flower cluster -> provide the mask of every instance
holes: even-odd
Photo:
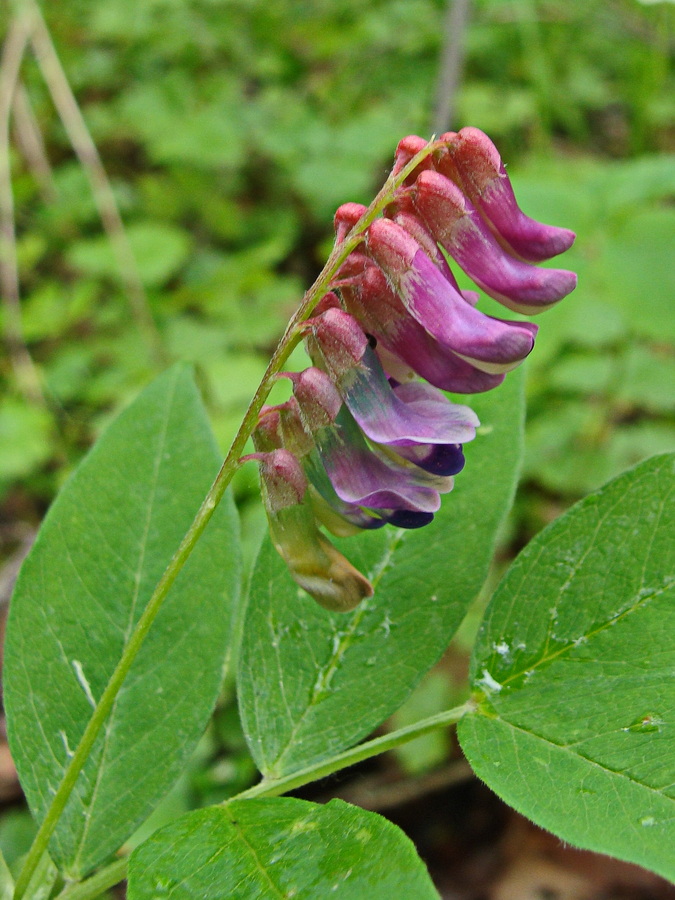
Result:
[[[338,537],[388,524],[415,529],[430,522],[464,463],[462,445],[474,438],[478,420],[471,408],[449,402],[442,390],[469,394],[492,389],[532,351],[537,325],[491,317],[477,310],[477,292],[460,290],[447,260],[454,260],[482,291],[512,310],[530,315],[541,311],[574,290],[575,273],[532,265],[565,251],[575,239],[572,232],[536,222],[521,213],[496,147],[480,130],[469,128],[445,135],[395,189],[383,215],[362,231],[362,241],[346,258],[326,293],[302,327],[313,366],[300,373],[281,373],[291,381],[292,395],[286,403],[263,409],[253,439],[261,468],[262,488],[272,539],[297,583],[325,607],[346,612],[372,593],[371,585],[328,540],[321,527]],[[366,208],[352,202],[339,207],[334,220],[338,245],[361,224]],[[427,143],[421,138],[409,135],[398,145],[392,177],[401,174]]]

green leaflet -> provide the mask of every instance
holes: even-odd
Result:
[[[41,819],[132,629],[162,573],[191,522],[218,469],[220,458],[189,369],[178,365],[159,377],[114,421],[76,471],[51,508],[16,586],[8,628],[5,662],[5,686],[11,748],[32,812]],[[228,653],[230,623],[239,583],[238,525],[229,495],[216,511],[201,541],[181,572],[135,662],[70,799],[49,847],[53,858],[70,877],[80,877],[116,850],[173,784],[204,729],[216,699]]]
[[[583,500],[533,540],[515,561],[492,600],[473,656],[472,680],[481,697],[477,711],[461,720],[458,732],[466,755],[479,776],[515,808],[570,843],[637,863],[675,879],[675,678],[675,453],[650,458]]]
[[[190,813],[157,832],[131,855],[128,900],[157,900],[165,896],[177,900],[219,900],[226,897],[230,900],[311,900],[334,896],[344,900],[391,900],[395,897],[408,897],[417,900],[438,900],[438,895],[410,840],[395,826],[378,815],[334,800],[323,806],[296,799],[280,798],[275,799],[234,801],[222,807],[214,807]]]

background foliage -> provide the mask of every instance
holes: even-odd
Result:
[[[24,339],[43,381],[43,398],[25,397],[5,355],[0,360],[0,537],[5,557],[34,529],[63,480],[110,417],[171,359],[194,361],[221,449],[225,450],[289,314],[323,262],[330,242],[332,212],[344,200],[369,201],[388,169],[396,142],[406,133],[430,134],[445,5],[439,0],[383,0],[365,5],[354,0],[144,0],[109,0],[104,4],[63,0],[45,11],[58,51],[110,176],[165,352],[158,360],[134,317],[86,180],[30,54],[21,77],[44,138],[49,168],[40,174],[15,133],[11,153],[16,209]],[[576,294],[541,319],[542,329],[528,372],[528,415],[524,482],[502,542],[504,559],[568,505],[632,463],[675,446],[675,319],[672,314],[675,170],[673,166],[675,95],[671,68],[674,10],[670,3],[644,5],[635,0],[593,0],[571,4],[556,0],[475,0],[465,42],[465,72],[453,127],[471,124],[488,131],[503,152],[524,210],[537,217],[576,229],[579,241],[564,263],[581,275]],[[222,799],[248,784],[253,775],[234,708],[225,695],[189,770],[159,816]],[[434,673],[399,714],[401,723],[447,706],[455,682]],[[236,484],[249,559],[262,530],[253,468],[240,472]],[[401,751],[401,764],[415,772],[435,764],[448,750],[435,737]],[[0,821],[0,844],[14,859],[25,845],[22,820],[10,817]]]

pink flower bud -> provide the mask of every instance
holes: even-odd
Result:
[[[336,212],[334,218],[334,228],[336,235],[336,243],[342,243],[346,236],[366,211],[367,207],[357,203],[349,202],[340,206]]]
[[[516,311],[531,314],[538,312],[570,293],[576,285],[576,275],[570,271],[555,269],[540,269],[512,257],[505,252],[474,207],[457,186],[438,172],[426,171],[420,174],[413,189],[413,196],[415,207],[436,239],[474,281],[491,296]]]
[[[547,260],[569,249],[575,238],[574,233],[567,229],[545,225],[525,215],[519,208],[509,179],[497,149],[488,136],[477,128],[467,127],[459,132],[449,146],[444,165],[442,160],[437,165],[437,170],[456,181],[484,217],[497,237],[503,239],[512,251],[524,259],[536,262]]]
[[[396,175],[422,150],[426,147],[428,142],[422,138],[415,135],[409,135],[401,140],[397,147],[392,174]],[[433,161],[430,155],[419,164],[403,183],[408,184],[412,184],[421,171],[433,167]]]
[[[282,373],[291,380],[293,385],[294,399],[301,406],[303,422],[310,433],[314,433],[317,429],[328,426],[335,421],[343,402],[341,397],[330,376],[316,367],[310,367],[299,373]]]

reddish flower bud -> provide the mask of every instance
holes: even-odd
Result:
[[[336,212],[334,218],[334,228],[336,235],[336,243],[342,243],[346,236],[359,220],[366,211],[367,207],[353,202],[349,202],[340,206]]]
[[[354,318],[340,309],[330,309],[318,317],[308,320],[312,337],[308,341],[310,356],[319,358],[322,366],[334,380],[358,365],[368,344],[368,339]]]

